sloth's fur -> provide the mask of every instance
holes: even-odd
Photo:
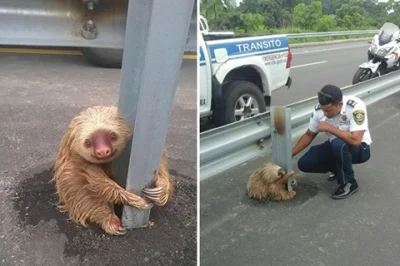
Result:
[[[94,106],[85,109],[72,119],[63,137],[59,147],[59,152],[53,170],[53,177],[51,181],[55,184],[56,191],[59,198],[58,207],[61,212],[67,212],[71,220],[86,227],[90,223],[98,224],[107,234],[120,235],[127,231],[121,226],[119,218],[114,213],[114,204],[126,204],[139,209],[147,209],[153,206],[150,201],[126,190],[118,185],[112,173],[112,163],[121,153],[132,136],[133,132],[129,124],[121,115],[114,106]],[[112,157],[105,159],[99,159],[94,156],[93,148],[85,147],[85,140],[90,139],[93,134],[99,131],[114,135],[111,145]],[[155,185],[162,188],[163,194],[153,202],[158,205],[164,205],[170,199],[173,190],[168,171],[167,160],[164,150],[159,170],[155,177]]]
[[[294,174],[294,170],[287,173],[283,170],[283,168],[276,164],[271,162],[269,162],[262,165],[252,173],[248,181],[247,188],[247,192],[249,197],[261,200],[262,199],[276,200],[276,201],[293,199],[296,194],[296,191],[288,191],[285,186],[289,178]],[[296,185],[297,183],[294,177],[293,180],[292,185]]]

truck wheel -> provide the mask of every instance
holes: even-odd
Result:
[[[248,81],[235,81],[230,83],[225,86],[222,99],[225,101],[221,109],[216,111],[217,113],[214,122],[217,126],[219,126],[242,120],[263,112],[266,112],[266,106],[261,89],[253,83]]]
[[[94,48],[82,48],[81,51],[86,58],[92,63],[98,66],[106,68],[121,68],[122,64],[122,61],[123,49],[116,49]]]

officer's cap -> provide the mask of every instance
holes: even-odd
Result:
[[[338,87],[337,86],[328,84],[329,85],[325,85],[318,93],[318,98],[320,105],[326,105],[331,103],[335,104],[342,100],[343,97],[341,89]]]

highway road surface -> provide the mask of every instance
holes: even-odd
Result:
[[[340,87],[344,87],[352,84],[352,80],[353,76],[357,70],[359,65],[367,60],[367,50],[369,46],[365,40],[358,42],[353,42],[329,45],[298,48],[292,48],[293,57],[291,71],[291,75],[293,82],[290,89],[283,88],[272,92],[272,105],[285,105],[305,99],[316,95],[316,92],[326,84],[333,84]]]
[[[249,176],[260,164],[271,160],[272,154],[246,162],[218,175],[201,182],[200,189],[200,229],[201,265],[237,266],[280,265],[291,266],[306,265],[313,266],[336,265],[397,265],[400,258],[399,252],[400,224],[400,199],[397,186],[400,185],[398,155],[399,146],[397,138],[400,127],[400,92],[367,107],[369,123],[373,142],[371,148],[371,159],[364,164],[354,166],[356,176],[361,190],[348,199],[335,200],[330,197],[337,188],[336,182],[329,182],[326,174],[307,174],[298,170],[297,161],[309,147],[293,158],[293,165],[298,183],[296,199],[285,202],[261,202],[247,198],[246,187]],[[298,48],[293,49],[294,57],[292,65],[293,88],[273,93],[273,104],[285,105],[313,96],[324,84],[333,84],[343,87],[351,84],[352,77],[359,64],[365,61],[368,44],[361,42],[326,46]],[[327,140],[325,134],[320,134],[311,145]]]
[[[96,104],[113,104],[117,103],[120,78],[120,70],[95,67],[77,53],[45,55],[48,51],[9,49],[0,50],[0,111],[1,115],[0,154],[0,200],[2,204],[0,211],[0,265],[7,266],[108,265],[196,265],[196,190],[197,125],[196,102],[196,60],[184,60],[179,80],[166,143],[169,153],[169,161],[177,193],[165,208],[153,208],[150,219],[155,223],[153,228],[129,230],[127,235],[122,237],[108,237],[94,225],[86,229],[67,220],[67,216],[57,211],[55,206],[56,200],[54,188],[49,182],[51,178],[51,170],[62,135],[71,119],[83,107]]]
[[[354,166],[355,175],[360,187],[360,191],[349,198],[335,201],[331,196],[337,188],[337,184],[327,180],[328,174],[308,174],[298,171],[297,160],[309,149],[307,148],[293,159],[293,165],[298,183],[294,200],[283,202],[262,202],[250,199],[246,196],[246,185],[251,174],[258,166],[271,159],[271,153],[264,157],[249,161],[216,176],[202,181],[200,188],[200,225],[201,266],[244,266],[274,265],[297,266],[303,265],[312,266],[335,265],[398,265],[400,258],[400,222],[400,206],[399,150],[398,133],[400,129],[400,92],[367,107],[372,140],[370,160],[363,164]],[[326,140],[325,134],[321,134],[313,141],[312,146]]]

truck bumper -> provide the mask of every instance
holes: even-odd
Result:
[[[292,78],[289,76],[287,80],[286,85],[288,89],[291,87],[292,82]]]

